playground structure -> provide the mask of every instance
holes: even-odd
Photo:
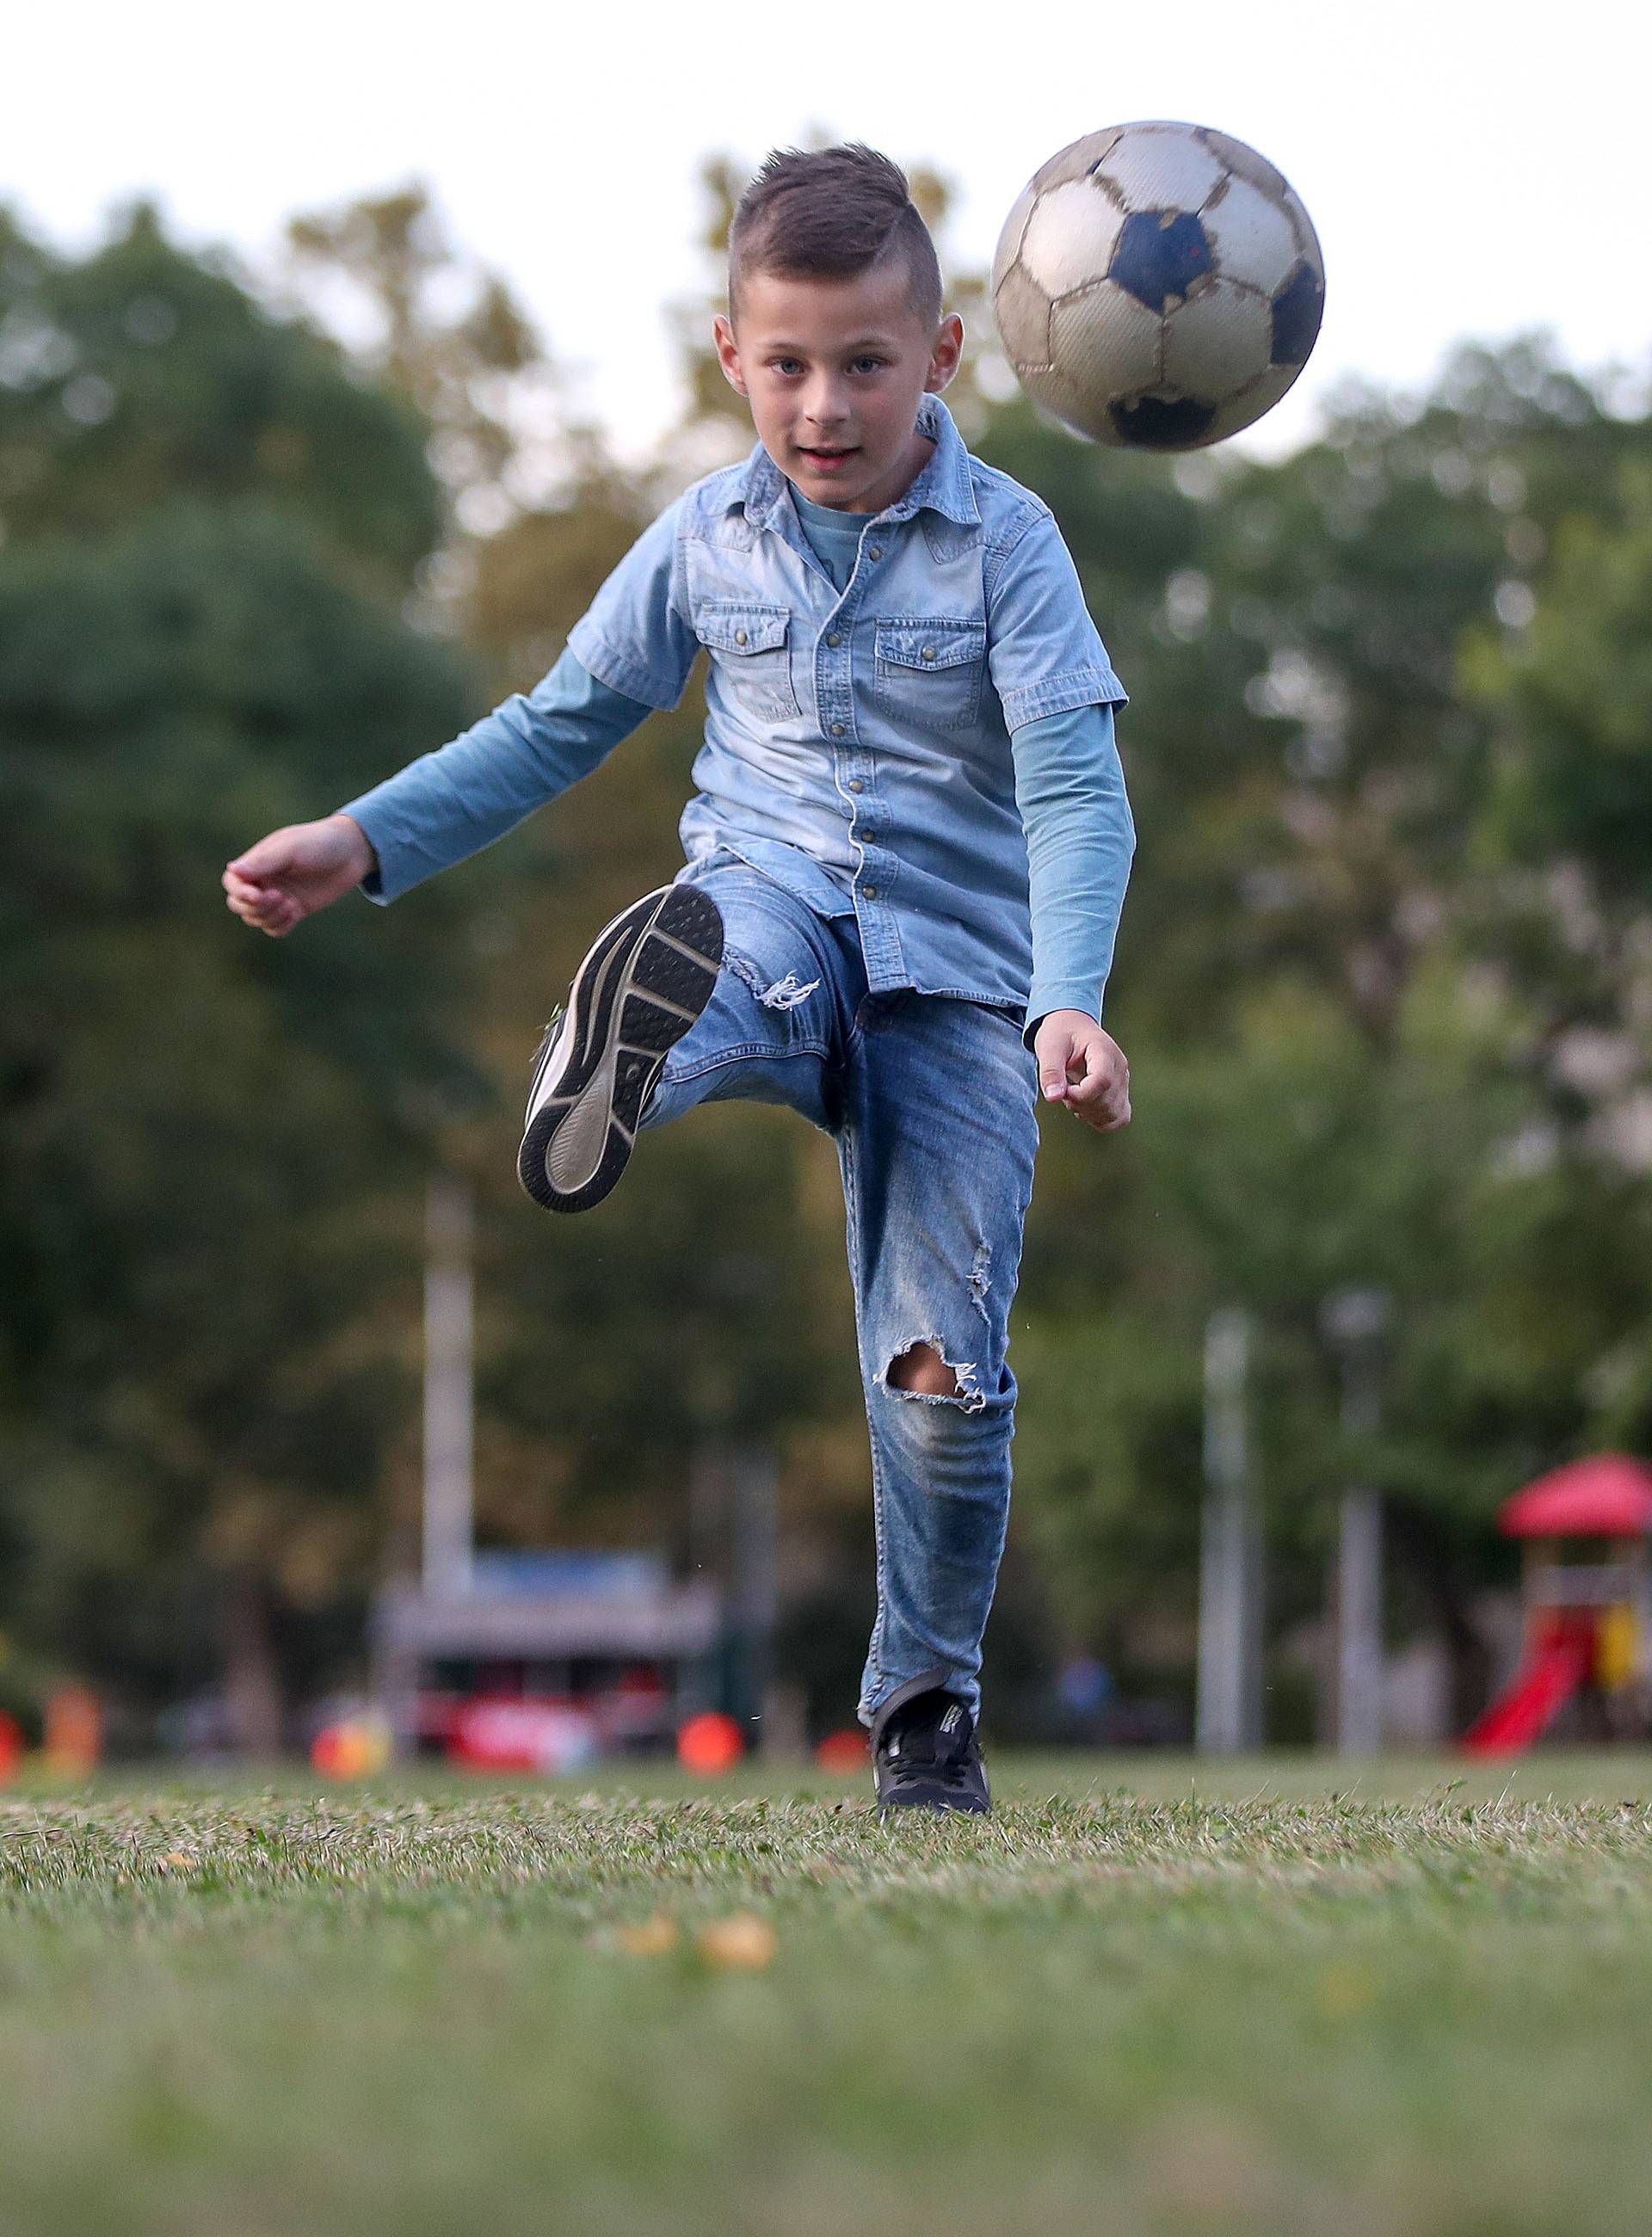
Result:
[[[1515,1677],[1464,1735],[1462,1746],[1471,1755],[1486,1759],[1513,1755],[1533,1745],[1577,1696],[1590,1707],[1602,1737],[1647,1736],[1652,1674],[1652,1469],[1626,1456],[1606,1454],[1570,1463],[1537,1480],[1505,1502],[1498,1520],[1504,1534],[1523,1541],[1524,1653]]]

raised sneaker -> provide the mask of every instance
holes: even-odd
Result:
[[[880,1809],[913,1808],[981,1814],[990,1811],[990,1793],[973,1718],[964,1702],[926,1677],[901,1686],[876,1714],[871,1733],[876,1794]]]
[[[700,1018],[714,989],[723,953],[724,928],[717,905],[700,888],[678,883],[651,893],[617,916],[598,935],[575,974],[565,1009],[552,1020],[537,1053],[518,1168],[522,1184],[537,1203],[550,1211],[572,1214],[593,1207],[612,1190],[628,1162],[644,1107],[669,1051]]]

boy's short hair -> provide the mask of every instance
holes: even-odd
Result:
[[[737,318],[741,287],[749,277],[763,271],[801,279],[856,277],[889,256],[905,259],[912,307],[929,326],[939,324],[943,300],[939,265],[930,233],[911,198],[906,174],[890,159],[862,143],[847,143],[819,150],[777,149],[770,153],[740,198],[730,230],[730,313]]]

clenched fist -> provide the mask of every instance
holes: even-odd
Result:
[[[1081,1012],[1061,1009],[1043,1018],[1034,1038],[1041,1091],[1048,1100],[1062,1103],[1099,1133],[1117,1131],[1130,1123],[1129,1068],[1122,1051],[1097,1022]]]
[[[377,867],[377,857],[370,842],[354,819],[340,814],[307,823],[280,828],[263,838],[227,865],[221,881],[229,909],[246,923],[274,937],[281,937],[350,890]]]

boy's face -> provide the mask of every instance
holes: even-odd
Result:
[[[743,285],[737,327],[720,315],[716,321],[717,348],[725,376],[750,405],[757,435],[776,465],[809,498],[832,509],[873,513],[895,502],[911,484],[933,447],[915,428],[921,397],[945,387],[957,367],[962,343],[962,324],[950,314],[933,328],[911,303],[905,262],[894,258],[850,279],[797,278],[762,271],[749,275]]]

